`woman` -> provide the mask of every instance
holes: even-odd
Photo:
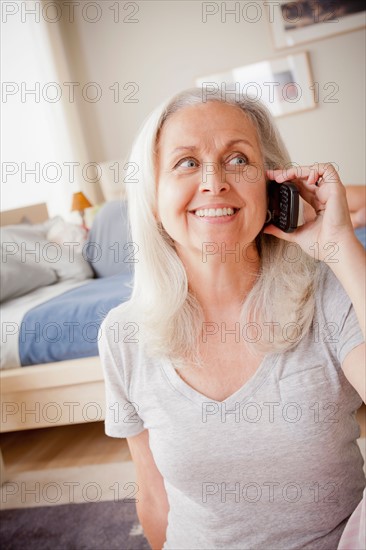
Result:
[[[132,299],[109,312],[101,326],[99,345],[106,383],[106,434],[127,439],[138,477],[137,513],[153,549],[237,549],[336,548],[347,520],[361,500],[365,481],[362,457],[356,442],[360,430],[354,415],[365,398],[365,318],[365,251],[354,235],[344,188],[331,163],[285,170],[291,160],[266,108],[250,98],[215,95],[206,98],[199,87],[181,92],[152,113],[143,126],[133,146],[130,160],[135,172],[126,182],[132,238],[137,251]],[[316,219],[287,234],[267,223],[266,181],[294,181],[302,197],[317,213]]]

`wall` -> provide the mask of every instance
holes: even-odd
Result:
[[[22,82],[29,88],[36,83],[59,82],[63,93],[61,102],[52,103],[42,100],[37,104],[30,95],[23,103],[19,92],[2,102],[3,162],[26,163],[30,168],[38,161],[42,166],[55,161],[63,168],[60,182],[52,183],[43,180],[37,185],[29,174],[22,184],[20,171],[2,184],[2,210],[42,201],[47,201],[51,215],[69,213],[71,193],[82,188],[94,204],[103,200],[98,186],[84,176],[82,170],[89,162],[102,163],[104,177],[112,178],[114,173],[107,169],[115,159],[126,159],[133,139],[145,117],[165,98],[182,89],[194,85],[195,78],[239,66],[280,56],[287,52],[309,51],[314,80],[319,83],[320,91],[328,82],[335,82],[339,87],[335,103],[324,103],[324,90],[316,109],[276,119],[294,162],[302,164],[327,161],[337,162],[344,183],[365,184],[365,31],[360,30],[327,38],[280,51],[274,48],[266,11],[260,2],[240,2],[240,7],[251,3],[263,12],[255,24],[242,16],[237,23],[233,15],[228,14],[225,21],[220,13],[202,20],[202,2],[194,0],[117,2],[108,0],[93,2],[58,2],[58,12],[54,12],[56,2],[21,2],[18,6],[50,6],[37,24],[33,15],[29,13],[22,22],[21,10],[10,16],[2,26],[3,40],[3,82]],[[70,181],[64,162],[79,162],[74,181]],[[90,101],[95,90],[87,85],[93,81],[103,94],[97,102]],[[127,102],[132,86],[137,87],[136,102]],[[236,2],[210,2],[215,6],[232,8]],[[74,83],[75,99],[70,99],[70,89],[65,83]],[[118,102],[111,87],[116,88],[116,82],[120,93]],[[119,19],[115,20],[117,6],[119,10]]]
[[[133,138],[143,120],[154,107],[168,96],[182,89],[193,85],[196,77],[279,56],[286,52],[309,51],[313,75],[320,87],[320,101],[316,109],[279,118],[278,125],[294,161],[303,164],[331,161],[337,162],[344,183],[366,183],[364,158],[365,142],[365,34],[363,30],[342,34],[283,50],[276,50],[273,45],[267,14],[262,3],[256,3],[262,10],[262,15],[255,24],[229,15],[223,23],[219,14],[209,17],[206,23],[202,23],[202,2],[186,0],[173,2],[161,1],[129,2],[138,6],[139,12],[132,16],[133,9],[120,2],[120,22],[113,22],[115,2],[99,2],[102,9],[99,21],[92,23],[88,20],[94,17],[92,9],[84,18],[81,9],[75,9],[75,23],[63,23],[65,46],[75,76],[82,84],[92,80],[100,84],[103,94],[101,100],[93,104],[83,100],[79,101],[89,153],[96,162],[126,158]],[[340,87],[336,95],[337,103],[323,103],[326,92],[321,88],[329,82],[334,82]],[[138,103],[127,103],[122,101],[132,89],[123,90],[123,84],[134,81],[138,86]],[[110,88],[116,82],[120,82],[121,100],[115,104]],[[123,18],[137,18],[137,23],[123,22]],[[226,2],[227,8],[233,7],[234,2]],[[222,2],[212,2],[220,7]],[[254,18],[248,10],[248,18]]]

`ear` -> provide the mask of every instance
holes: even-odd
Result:
[[[160,215],[159,214],[156,208],[154,208],[153,211],[153,215],[155,219],[158,224],[161,223]]]

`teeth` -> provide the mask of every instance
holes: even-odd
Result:
[[[213,217],[224,216],[229,215],[229,216],[234,214],[234,209],[229,207],[229,208],[207,209],[203,209],[197,210],[195,211],[195,215],[201,217]]]

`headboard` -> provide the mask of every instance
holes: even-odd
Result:
[[[41,223],[49,219],[48,209],[46,203],[41,203],[37,204],[31,205],[15,209],[0,212],[0,226],[12,225],[21,223],[26,217],[26,220],[34,224]]]

